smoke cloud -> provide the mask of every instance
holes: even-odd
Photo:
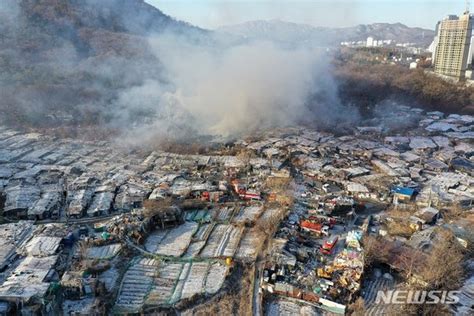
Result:
[[[206,31],[172,19],[140,1],[124,0],[83,0],[75,2],[53,0],[41,2],[22,0],[20,7],[15,0],[0,2],[0,57],[0,119],[5,124],[46,128],[51,127],[71,127],[73,136],[90,127],[102,127],[119,132],[121,142],[146,144],[170,140],[188,140],[201,137],[231,138],[263,129],[303,124],[326,129],[357,120],[357,111],[343,105],[338,97],[338,87],[332,76],[331,57],[329,52],[300,44],[296,47],[229,36],[222,33]],[[5,13],[15,13],[19,18],[11,19],[13,15]]]
[[[137,135],[154,135],[150,138],[168,137],[189,137],[189,135],[207,135],[231,137],[261,129],[306,124],[327,129],[357,119],[356,111],[343,106],[337,96],[337,86],[331,74],[330,57],[326,52],[303,48],[287,49],[268,42],[258,42],[229,46],[217,44],[213,46],[188,44],[189,42],[177,41],[174,35],[150,37],[150,47],[162,64],[167,84],[161,81],[149,80],[142,85],[122,92],[118,102],[121,109],[116,118],[120,124],[130,118],[130,113],[151,113],[146,123],[132,131],[132,138]]]

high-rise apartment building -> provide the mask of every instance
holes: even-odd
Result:
[[[466,71],[471,74],[473,55],[473,21],[474,17],[467,11],[461,16],[450,15],[438,23],[436,29],[436,37],[434,41],[434,46],[433,58],[435,73],[459,79],[466,79]]]

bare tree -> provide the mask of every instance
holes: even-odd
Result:
[[[362,241],[364,252],[364,264],[367,266],[371,266],[375,262],[379,262],[388,263],[390,259],[393,248],[393,245],[382,237],[378,236],[377,237],[371,236],[365,236]]]
[[[428,284],[431,289],[453,290],[459,288],[464,274],[463,264],[464,258],[462,247],[451,232],[447,230],[439,230],[439,239],[435,244],[420,272],[421,276]]]
[[[362,316],[366,315],[365,301],[364,300],[362,297],[360,297],[352,303],[349,307],[349,314],[352,316]]]
[[[398,262],[406,277],[408,279],[416,275],[420,267],[424,265],[424,261],[426,260],[426,257],[420,250],[408,248],[403,248],[399,253],[397,257]]]

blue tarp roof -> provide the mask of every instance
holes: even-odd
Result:
[[[397,187],[392,188],[392,193],[394,193],[404,195],[411,196],[415,194],[415,190],[411,188],[401,187],[395,186]]]

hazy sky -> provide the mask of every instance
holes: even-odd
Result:
[[[282,19],[286,21],[310,24],[316,26],[323,26],[340,27],[379,22],[400,22],[408,25],[434,29],[436,21],[448,14],[461,14],[466,6],[464,0],[252,0],[145,0],[150,4],[154,5],[169,15],[204,28],[211,28],[254,20]]]

